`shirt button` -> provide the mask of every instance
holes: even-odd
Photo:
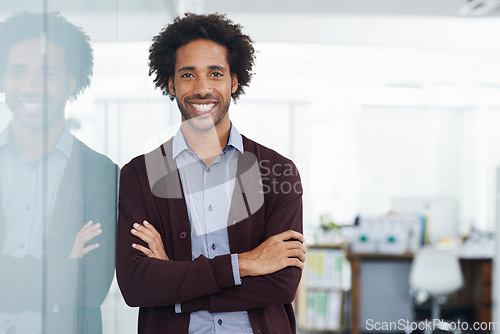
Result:
[[[222,321],[220,318],[218,321],[219,326],[220,325],[222,325]]]
[[[217,247],[214,242],[211,246],[211,247],[214,251]]]
[[[212,205],[209,205],[208,207],[208,211],[212,211],[213,209]]]
[[[181,240],[185,240],[187,237],[187,233],[183,231],[184,232],[180,232],[179,237]]]
[[[19,249],[23,250],[25,247],[24,243],[20,243],[19,245]]]
[[[206,170],[207,173],[210,173],[211,169],[210,167],[207,167]]]
[[[32,208],[31,207],[28,203],[25,207],[26,211],[28,211]]]

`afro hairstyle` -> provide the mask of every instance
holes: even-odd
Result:
[[[249,36],[242,33],[242,26],[230,20],[223,14],[218,13],[201,15],[186,12],[183,17],[174,18],[174,22],[162,29],[160,33],[153,38],[153,43],[149,50],[149,76],[155,75],[154,82],[157,88],[161,89],[163,94],[169,96],[172,101],[175,97],[170,93],[168,88],[169,78],[175,75],[176,51],[181,47],[197,39],[210,40],[227,48],[227,59],[231,74],[236,74],[238,81],[238,88],[232,95],[233,100],[236,101],[250,82],[252,75],[252,69],[255,59],[255,53],[253,42]]]
[[[75,91],[69,98],[74,99],[86,89],[90,84],[91,77],[93,73],[93,50],[89,42],[90,40],[83,30],[69,22],[57,12],[41,13],[21,12],[11,16],[4,21],[0,23],[0,78],[3,77],[8,56],[11,47],[20,42],[30,39],[35,39],[46,40],[63,48],[65,52],[66,67],[69,75],[74,77],[76,81],[76,87]]]

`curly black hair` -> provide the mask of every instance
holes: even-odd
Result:
[[[253,42],[249,36],[242,33],[241,26],[228,19],[226,15],[217,13],[201,15],[186,12],[183,17],[178,17],[153,38],[153,43],[149,50],[149,76],[155,74],[154,82],[157,88],[161,89],[163,94],[169,96],[172,101],[175,97],[169,92],[168,87],[169,78],[175,75],[176,52],[179,48],[195,40],[201,39],[213,41],[227,48],[227,59],[231,74],[236,74],[238,79],[238,89],[231,95],[234,101],[244,92],[245,87],[249,85],[252,75],[252,69],[255,58],[255,51],[253,47]]]
[[[41,13],[22,12],[11,16],[4,21],[0,23],[0,79],[4,75],[8,54],[11,46],[28,39],[42,39],[45,30],[46,39],[50,42],[64,48],[65,52],[65,57],[68,74],[74,77],[76,81],[76,87],[75,91],[69,98],[74,99],[86,89],[90,84],[91,77],[93,73],[93,50],[89,43],[90,39],[81,28],[76,26],[69,22],[57,12]]]

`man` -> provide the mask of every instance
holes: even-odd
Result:
[[[66,126],[64,114],[67,101],[76,98],[89,86],[93,63],[92,49],[85,33],[56,13],[43,14],[21,13],[12,16],[0,24],[0,91],[4,93],[6,103],[12,114],[11,122],[0,135],[0,257],[0,333],[102,333],[100,306],[106,295],[113,277],[117,166],[106,157],[93,151],[73,136]]]
[[[178,18],[155,38],[150,50],[150,74],[155,74],[155,85],[177,102],[183,122],[176,135],[157,149],[134,159],[122,169],[120,182],[119,217],[117,240],[117,279],[126,302],[132,306],[139,306],[139,333],[295,333],[295,320],[292,305],[305,259],[302,231],[302,189],[298,173],[293,163],[275,152],[239,134],[230,121],[228,112],[231,98],[236,100],[249,84],[254,57],[252,40],[241,32],[241,27],[219,14],[203,15],[186,14],[184,18]]]

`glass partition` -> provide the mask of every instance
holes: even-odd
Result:
[[[148,136],[170,123],[170,105],[158,94],[151,98],[152,85],[147,74],[147,54],[150,40],[171,17],[167,3],[150,2],[33,0],[0,3],[0,86],[1,90],[0,117],[0,265],[0,333],[135,333],[136,312],[124,304],[114,279],[114,260],[119,166],[142,152]]]
[[[304,3],[304,8],[286,11],[273,1],[271,15],[262,0],[250,8],[243,1],[161,0],[26,0],[0,2],[0,269],[0,333],[136,333],[137,309],[125,305],[114,276],[114,259],[119,169],[136,156],[152,149],[158,134],[166,138],[177,130],[180,116],[176,105],[154,88],[148,73],[148,52],[152,38],[180,12],[231,11],[230,18],[243,25],[258,50],[255,75],[246,95],[231,106],[231,118],[241,133],[292,159],[300,171],[304,188],[304,230],[309,242],[317,231],[321,215],[330,214],[338,224],[351,225],[356,215],[376,216],[390,210],[393,198],[452,198],[460,204],[453,227],[457,236],[476,230],[495,232],[499,218],[496,167],[500,165],[500,136],[494,127],[500,119],[498,41],[482,31],[499,31],[494,21],[456,19],[380,15],[383,8],[368,16],[332,8],[320,15]],[[296,9],[298,2],[287,4]]]

